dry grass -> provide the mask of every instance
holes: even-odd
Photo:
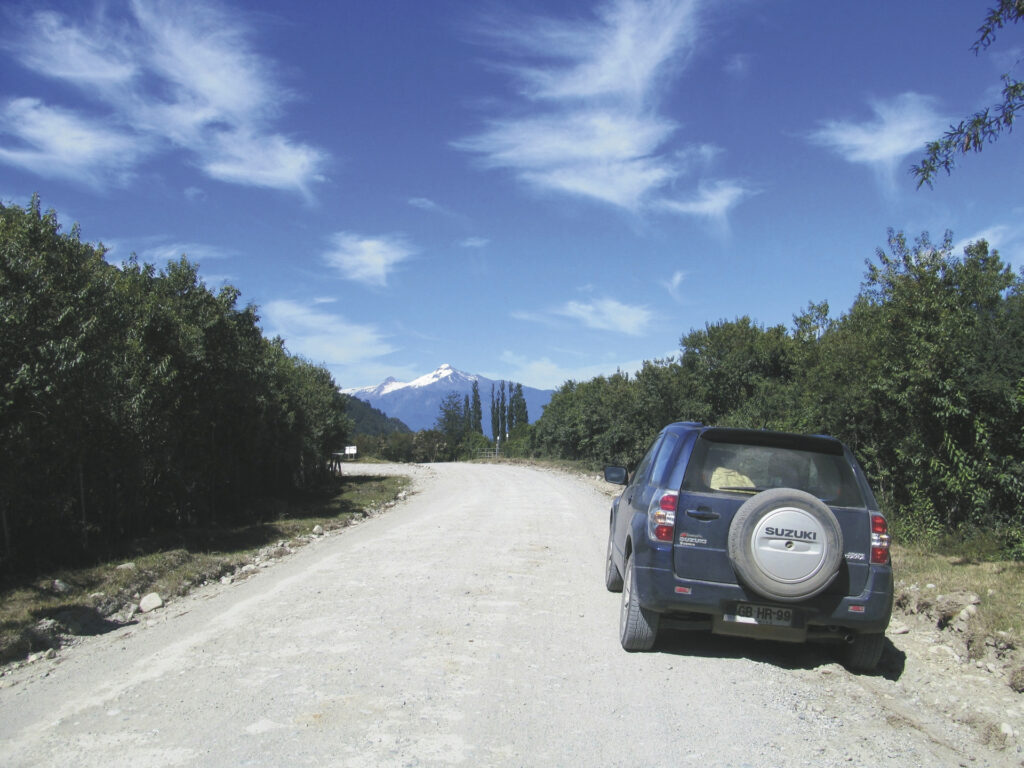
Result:
[[[24,657],[30,652],[44,650],[53,641],[32,630],[42,619],[55,618],[62,623],[77,622],[80,630],[74,634],[96,634],[116,627],[107,617],[147,592],[158,592],[163,598],[181,596],[197,586],[217,580],[252,561],[259,552],[284,541],[293,549],[305,544],[314,527],[319,525],[326,531],[343,527],[393,499],[410,484],[407,478],[350,475],[333,491],[264,503],[272,513],[268,522],[243,527],[191,530],[135,542],[125,557],[90,567],[47,572],[6,584],[0,592],[0,663]],[[133,567],[116,567],[128,561]]]
[[[893,546],[894,573],[899,585],[924,587],[934,583],[937,594],[964,591],[976,593],[981,600],[978,614],[972,623],[980,635],[995,636],[999,631],[1009,633],[1017,643],[1024,639],[1024,563],[997,559],[991,552],[964,546],[962,552],[936,552],[917,547]]]

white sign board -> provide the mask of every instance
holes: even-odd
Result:
[[[344,452],[346,456],[353,456],[357,454],[357,446],[346,446]]]

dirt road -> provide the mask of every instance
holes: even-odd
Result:
[[[890,680],[850,675],[820,650],[680,634],[666,639],[653,654],[625,654],[617,642],[618,597],[603,590],[608,497],[590,484],[557,472],[511,466],[453,464],[379,469],[416,474],[416,492],[392,511],[310,546],[243,583],[198,592],[128,627],[84,643],[47,666],[26,668],[0,690],[0,764],[7,766],[504,766],[901,766],[1018,765],[1020,756],[987,751],[959,735],[915,721],[914,707],[894,700]]]

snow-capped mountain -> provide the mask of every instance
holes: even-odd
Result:
[[[341,391],[366,402],[390,416],[399,419],[415,431],[432,428],[436,422],[443,399],[452,391],[464,395],[471,395],[473,382],[477,382],[480,395],[484,434],[491,437],[490,411],[491,386],[495,385],[495,392],[500,383],[484,377],[459,371],[446,363],[432,372],[408,382],[401,382],[390,376],[377,386],[347,389]],[[531,422],[536,421],[553,394],[553,390],[540,390],[523,385],[523,392]]]

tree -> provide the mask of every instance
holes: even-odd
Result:
[[[476,432],[483,434],[482,421],[482,407],[478,384],[475,378],[472,383],[471,402],[471,415],[472,429]]]
[[[785,389],[793,379],[793,340],[782,325],[764,329],[745,316],[735,320],[706,325],[704,330],[692,331],[681,339],[682,354],[680,360],[681,373],[687,381],[685,407],[689,417],[708,423],[782,429],[785,423],[783,414],[788,408],[785,398],[790,394]]]
[[[104,261],[104,248],[81,242],[77,225],[64,235],[54,212],[41,213],[38,197],[25,209],[0,205],[0,439],[4,451],[0,474],[0,569],[63,565],[112,553],[119,543],[134,536],[167,529],[257,519],[256,497],[309,486],[323,480],[330,454],[345,444],[350,427],[343,399],[328,371],[288,354],[281,339],[264,339],[255,306],[236,307],[240,292],[228,285],[214,295],[199,279],[198,268],[184,257],[161,270],[129,260],[119,269]]]
[[[445,444],[444,457],[447,461],[454,460],[458,454],[458,450],[468,432],[468,422],[466,410],[469,400],[468,396],[462,398],[457,391],[452,391],[445,396],[439,406],[439,412],[435,424],[434,430],[442,436]]]
[[[528,425],[529,419],[527,405],[521,383],[516,383],[510,386],[510,396],[508,406],[508,415],[507,420],[509,433],[514,432],[518,427]]]
[[[1020,302],[1023,283],[982,240],[966,248],[962,258],[953,257],[950,233],[936,246],[924,234],[912,246],[901,233],[890,233],[889,252],[878,251],[878,265],[870,265],[862,295],[878,315],[872,341],[877,364],[875,381],[865,382],[880,417],[875,436],[878,465],[873,468],[896,509],[935,531],[956,531],[966,526],[999,529],[1009,524],[1019,525],[1024,492],[1024,473],[1015,446],[1024,424],[1015,393],[1024,372],[1024,357],[1019,350],[1024,342]]]
[[[503,439],[508,437],[507,408],[506,382],[502,380],[499,386],[499,398],[497,406],[498,424],[498,436]]]
[[[499,413],[500,404],[496,394],[495,385],[492,381],[491,387],[490,400],[490,410],[492,438],[496,441],[502,436]]]
[[[912,167],[911,172],[917,179],[918,188],[925,184],[932,188],[934,178],[940,169],[950,174],[959,156],[974,152],[981,152],[985,144],[994,142],[1004,132],[1012,131],[1016,113],[1024,107],[1024,82],[1014,78],[1008,72],[1002,76],[1003,86],[1001,103],[977,112],[955,126],[951,126],[941,139],[928,144],[925,156],[920,163]],[[983,25],[978,31],[978,38],[971,47],[976,56],[995,41],[996,32],[1008,24],[1019,22],[1024,16],[1024,0],[1000,0],[999,6],[991,9]]]

